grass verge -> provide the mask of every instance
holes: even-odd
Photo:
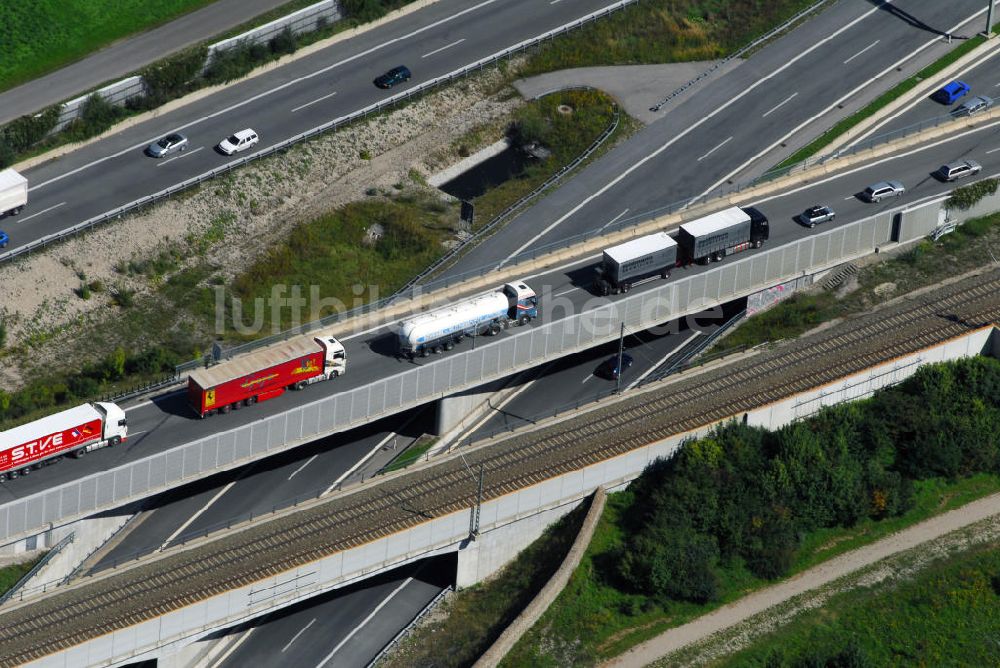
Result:
[[[545,584],[561,563],[575,539],[589,506],[583,504],[547,529],[544,534],[521,552],[510,564],[489,580],[458,592],[443,604],[430,619],[419,627],[381,664],[382,668],[411,668],[415,666],[430,666],[446,668],[472,665]]]
[[[991,215],[970,220],[936,242],[925,239],[897,256],[863,268],[858,273],[856,282],[836,292],[823,291],[797,294],[741,324],[712,348],[713,352],[722,352],[795,337],[826,321],[866,311],[899,295],[934,284],[982,266],[985,261],[983,249],[1000,244],[1000,212]]]
[[[414,463],[432,447],[438,439],[424,435],[408,447],[387,465],[382,471],[382,473],[388,473],[394,471],[403,469]]]
[[[853,589],[834,595],[820,608],[801,613],[791,622],[753,642],[750,646],[728,657],[712,662],[717,666],[770,666],[775,668],[809,665],[841,666],[934,665],[975,666],[996,665],[996,645],[990,641],[1000,624],[1000,544],[994,539],[925,565],[914,574],[898,576],[893,581],[867,585],[855,582]]]
[[[950,52],[911,77],[884,93],[860,110],[841,120],[814,140],[777,165],[775,169],[787,167],[801,162],[814,155],[845,133],[915,87],[924,80],[933,76],[969,52],[985,42],[985,38],[978,35],[965,41]]]
[[[12,565],[0,568],[0,595],[4,594],[10,590],[15,585],[33,568],[44,555],[42,555],[37,558],[27,562]]]

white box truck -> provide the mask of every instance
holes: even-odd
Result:
[[[594,290],[600,295],[606,296],[612,293],[627,293],[634,285],[657,278],[668,278],[677,260],[677,242],[664,232],[658,232],[603,250],[602,262],[595,268]]]
[[[0,217],[8,215],[15,215],[21,212],[26,204],[28,192],[27,179],[11,168],[0,172]]]

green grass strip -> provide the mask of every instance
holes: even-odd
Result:
[[[969,39],[941,58],[880,96],[863,108],[840,121],[813,141],[797,151],[774,168],[779,169],[799,163],[816,154],[846,132],[874,114],[928,78],[933,76],[986,41],[981,34]]]

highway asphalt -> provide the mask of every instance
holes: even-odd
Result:
[[[0,93],[0,125],[25,114],[35,113],[50,105],[67,100],[86,91],[135,71],[154,61],[201,41],[223,33],[285,3],[289,0],[216,0],[208,5],[143,33],[120,40],[76,62],[9,90]]]
[[[955,186],[938,182],[929,174],[940,165],[962,156],[974,157],[984,165],[983,177],[1000,173],[1000,124],[994,124],[866,165],[861,165],[750,204],[758,205],[771,219],[771,238],[764,248],[772,248],[805,235],[816,234],[848,222],[945,194]],[[130,437],[124,446],[96,451],[81,460],[72,460],[31,473],[29,477],[3,483],[0,487],[0,501],[30,494],[78,477],[171,448],[199,437],[233,428],[257,417],[262,418],[411,368],[415,365],[435,364],[436,357],[406,361],[394,357],[394,336],[388,327],[343,338],[348,351],[348,371],[343,377],[282,396],[244,410],[200,420],[187,407],[183,393],[177,392],[128,409]],[[587,291],[596,256],[525,279],[540,294],[541,322],[555,320],[607,302]],[[875,204],[863,203],[856,195],[868,185],[884,179],[900,179],[908,189],[904,197]],[[837,213],[837,221],[809,230],[794,220],[796,215],[813,204],[829,204]],[[672,279],[716,268],[711,265],[675,271]],[[500,335],[504,337],[517,336],[517,328]],[[635,289],[647,290],[658,285],[654,282]],[[481,340],[477,345],[491,345]]]
[[[584,170],[489,238],[489,242],[465,254],[448,272],[453,275],[476,272],[522,252],[540,249],[595,229],[625,226],[671,205],[686,202],[731,181],[737,183],[763,171],[849,113],[857,109],[894,84],[955,47],[942,38],[941,33],[974,34],[986,9],[980,0],[957,0],[945,3],[905,0],[891,4],[841,1],[751,56],[747,61],[701,88],[696,96],[678,98],[684,101]]]
[[[364,667],[373,660],[386,644],[422,610],[441,591],[454,581],[455,556],[447,556],[427,560],[385,573],[365,581],[261,618],[240,636],[220,658],[210,665],[214,668],[268,668],[276,666],[294,666],[302,668]]]
[[[442,0],[423,9],[233,86],[173,111],[168,112],[66,155],[24,172],[29,182],[29,204],[21,215],[1,221],[13,249],[246,156],[226,157],[213,149],[223,139],[242,128],[254,128],[260,137],[257,151],[393,95],[409,86],[449,72],[579,18],[612,3],[607,0],[576,0],[572,2],[538,3],[528,0],[481,0],[471,4],[462,0]],[[149,144],[173,130],[185,133],[191,142],[186,152],[158,161],[142,153]],[[405,63],[413,73],[413,79],[388,91],[374,87],[372,80],[390,68]]]

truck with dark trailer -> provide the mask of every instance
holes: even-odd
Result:
[[[635,285],[658,278],[667,279],[677,262],[677,242],[665,232],[659,232],[635,239],[603,251],[602,261],[595,269],[595,291],[603,296],[628,292]]]

